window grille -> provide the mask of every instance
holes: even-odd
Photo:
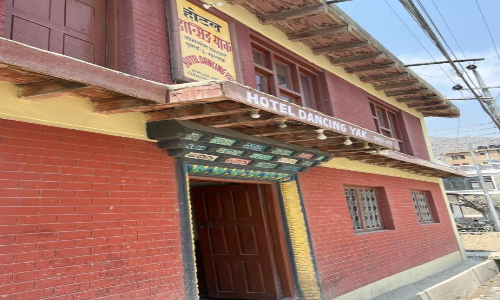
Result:
[[[426,192],[414,191],[412,191],[411,194],[414,206],[417,216],[419,222],[422,223],[429,223],[434,222],[434,221],[429,205],[429,203],[426,196]]]
[[[370,230],[383,228],[378,201],[376,197],[376,190],[371,188],[345,188],[345,196],[347,201],[351,219],[355,230]]]

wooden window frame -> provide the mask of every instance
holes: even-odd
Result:
[[[428,209],[432,219],[431,221],[421,221],[418,217],[418,213],[422,214],[422,211],[418,201],[417,202],[417,207],[414,206],[415,211],[419,224],[430,224],[439,223],[439,219],[436,208],[435,207],[433,198],[431,192],[423,190],[411,190],[410,192],[410,196],[412,199],[412,203],[413,201],[413,193],[423,193],[425,196],[425,201],[426,199]]]
[[[360,186],[343,186],[345,198],[345,191],[349,189],[354,189],[356,192],[356,201],[358,208],[362,208],[361,190],[372,190],[374,191],[377,203],[379,221],[381,226],[377,227],[367,228],[367,226],[364,217],[364,213],[363,209],[359,209],[360,213],[360,217],[361,229],[355,229],[353,224],[354,232],[359,233],[377,231],[388,229],[385,225],[383,213],[382,214],[383,209],[380,199],[382,192],[380,187]],[[350,214],[351,221],[354,222],[351,215]]]
[[[405,145],[403,141],[403,137],[401,127],[402,121],[400,118],[398,111],[397,111],[370,99],[369,106],[370,104],[370,109],[376,127],[376,131],[382,135],[386,136],[382,131],[389,131],[391,135],[387,137],[389,137],[394,139],[398,141],[400,148],[400,152],[405,153]],[[377,109],[382,110],[387,120],[389,127],[382,127],[377,114]],[[390,117],[389,119],[389,115],[392,115],[392,123]]]
[[[264,65],[254,62],[254,67],[255,75],[268,75],[269,94],[279,97],[286,97],[290,99],[292,103],[320,111],[322,110],[319,99],[319,76],[323,71],[292,55],[288,54],[282,50],[276,48],[262,40],[252,35],[252,52],[260,53],[264,58]],[[277,63],[288,67],[290,72],[288,73],[290,86],[288,87],[279,86]],[[311,107],[305,105],[304,100],[305,96],[301,80],[302,75],[309,77],[311,84]]]

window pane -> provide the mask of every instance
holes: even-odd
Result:
[[[353,226],[355,230],[362,229],[360,210],[358,206],[356,190],[354,189],[345,189],[345,196],[347,201],[350,214],[353,225]]]
[[[364,219],[367,228],[374,228],[381,227],[381,221],[379,217],[379,212],[377,200],[375,196],[375,190],[361,190],[361,200],[363,208]]]
[[[433,222],[433,218],[429,207],[425,192],[411,192],[411,194],[418,220],[422,223],[423,222]]]
[[[292,89],[290,79],[290,70],[289,66],[284,65],[277,63],[276,66],[277,73],[278,83],[279,86],[287,88]]]
[[[381,109],[377,108],[376,110],[377,116],[380,126],[385,128],[389,128],[388,123],[385,112]]]
[[[292,100],[294,99],[283,95],[279,95],[281,96],[277,97],[288,102],[293,103],[294,101]]]
[[[254,50],[253,51],[253,55],[254,63],[263,66],[265,66],[265,58],[264,53]]]
[[[269,93],[269,86],[268,79],[267,77],[260,74],[256,74],[256,80],[257,90],[258,90],[265,93]]]
[[[305,75],[301,75],[300,78],[301,79],[302,93],[303,97],[302,101],[303,106],[311,108],[314,108],[314,98],[312,82],[312,78],[309,78],[311,77]]]
[[[391,131],[392,131],[392,137],[397,138],[398,138],[396,130],[396,121],[395,115],[391,113],[387,113],[389,119],[389,123]]]

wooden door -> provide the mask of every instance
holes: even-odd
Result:
[[[229,185],[223,186],[192,188],[192,199],[194,203],[203,263],[205,271],[208,295],[214,298],[253,299],[277,299],[275,280],[275,270],[272,263],[261,199],[257,185]]]
[[[6,32],[7,38],[42,49],[59,53],[92,63],[104,66],[105,52],[105,34],[104,30],[105,14],[104,8],[106,0],[8,0],[6,12]]]

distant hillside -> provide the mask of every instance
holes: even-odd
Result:
[[[462,137],[458,138],[436,137],[430,136],[431,147],[434,154],[435,159],[442,160],[444,161],[442,154],[445,153],[464,151],[467,151],[466,139]],[[492,144],[500,144],[500,138],[476,137],[469,137],[473,147],[482,146],[486,146]]]

